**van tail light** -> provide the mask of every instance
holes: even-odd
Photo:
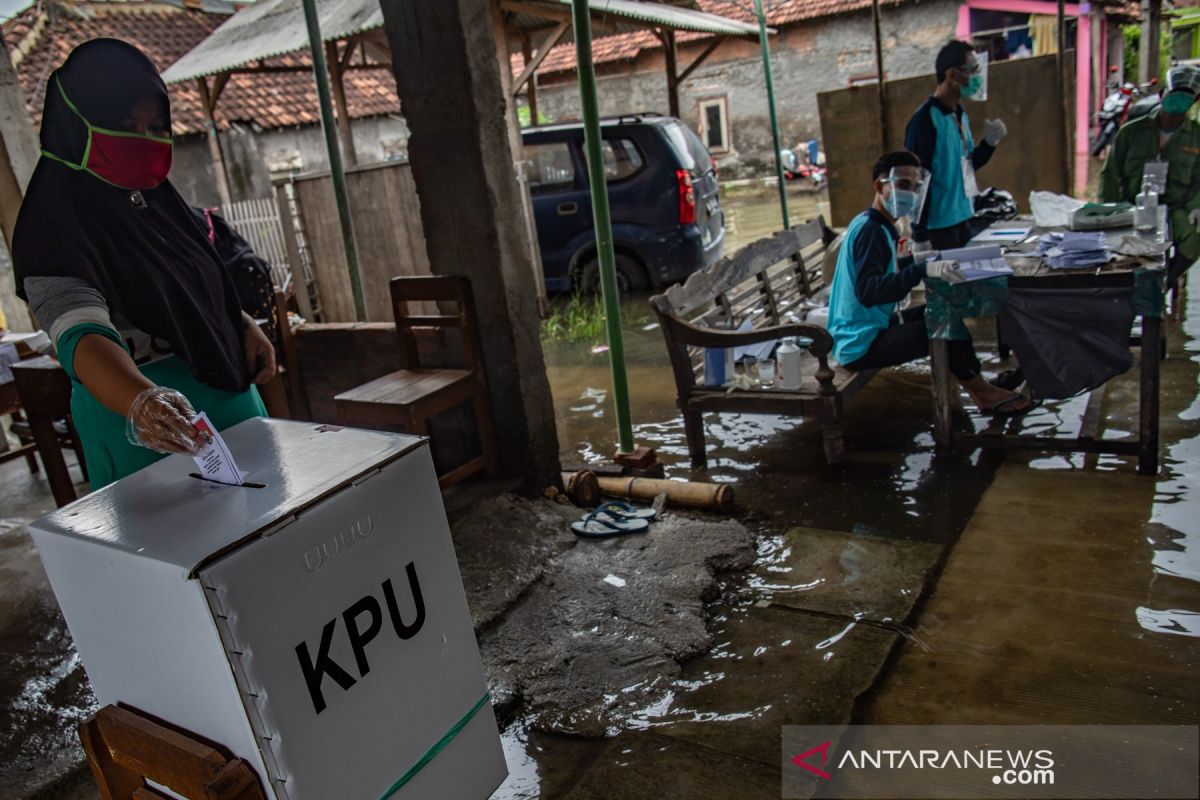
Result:
[[[696,220],[696,199],[691,172],[685,169],[678,169],[676,173],[679,193],[679,225],[693,224]]]
[[[717,161],[716,161],[715,157],[710,157],[710,162],[711,160],[713,174],[715,179],[719,173]]]

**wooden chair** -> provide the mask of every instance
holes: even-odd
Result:
[[[148,800],[168,797],[145,784],[147,779],[182,796],[196,800],[266,800],[258,778],[249,765],[188,734],[165,726],[137,712],[110,704],[79,724],[78,730],[91,771],[104,800]]]
[[[404,276],[391,279],[390,288],[400,352],[401,369],[335,396],[339,421],[343,425],[399,429],[412,434],[427,435],[429,418],[471,401],[479,436],[480,455],[439,476],[439,484],[444,488],[484,469],[490,477],[495,475],[495,435],[492,414],[481,357],[481,346],[471,286],[468,278],[444,276]],[[415,328],[441,330],[454,327],[460,331],[465,363],[464,368],[422,368],[419,358]],[[431,314],[414,313],[409,304],[436,302],[441,313]],[[445,307],[452,303],[457,307],[455,313],[445,313]]]
[[[258,388],[270,417],[286,419],[304,419],[306,402],[302,395],[295,359],[293,337],[288,318],[288,311],[294,300],[294,296],[276,290],[271,318],[263,326],[263,330],[274,346],[279,371],[275,378]]]
[[[75,451],[85,480],[88,478],[81,444],[71,418],[70,402],[72,389],[70,379],[58,361],[46,355],[18,361],[12,365],[14,380],[28,423],[27,435],[31,437],[44,467],[56,503],[59,508],[77,499],[75,488],[61,450],[68,446]],[[54,429],[55,420],[67,420],[67,433],[65,437]]]

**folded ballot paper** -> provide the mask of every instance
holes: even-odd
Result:
[[[1013,271],[1003,256],[1000,245],[988,245],[940,251],[936,259],[957,261],[961,272],[967,281],[981,280],[994,277],[1012,275]]]
[[[1114,258],[1107,246],[1104,232],[1071,232],[1049,232],[1039,239],[1036,251],[1049,267],[1057,269],[1087,268],[1106,263]]]
[[[200,412],[191,422],[203,436],[205,444],[193,458],[202,478],[219,483],[240,486],[246,484],[245,475],[237,466],[230,451],[220,434],[210,421],[205,412]]]

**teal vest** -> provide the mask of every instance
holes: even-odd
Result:
[[[932,102],[928,109],[936,134],[936,142],[931,169],[930,185],[926,201],[929,211],[925,224],[926,229],[940,229],[954,226],[974,216],[972,200],[967,197],[962,176],[963,132],[966,136],[966,151],[968,155],[974,151],[974,145],[970,130],[969,120],[964,110],[962,117],[963,131],[960,132],[955,113],[944,114]]]
[[[841,364],[847,364],[865,356],[877,334],[888,327],[895,308],[895,303],[866,308],[858,299],[855,290],[858,269],[853,257],[854,243],[861,230],[870,217],[864,212],[854,218],[848,226],[840,250],[831,288],[828,329],[834,340],[833,356]],[[889,233],[890,261],[886,271],[890,273],[897,271],[896,242]]]

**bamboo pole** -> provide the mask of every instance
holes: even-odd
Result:
[[[769,50],[766,21],[761,0],[753,0],[759,28],[760,47],[763,63],[765,85],[768,102],[769,117],[775,153],[775,163],[783,230],[789,229],[790,225],[781,151],[781,139],[778,124]]]
[[[729,484],[714,484],[631,477],[601,477],[596,478],[601,491],[604,495],[640,500],[649,502],[664,492],[669,503],[679,506],[710,510],[728,511],[734,505],[734,487]]]
[[[588,0],[572,0],[572,11],[576,49],[576,61],[584,127],[586,159],[593,215],[613,388],[613,402],[618,431],[619,453],[633,453],[635,449],[629,403],[613,239],[608,197],[591,42],[590,9]]]

